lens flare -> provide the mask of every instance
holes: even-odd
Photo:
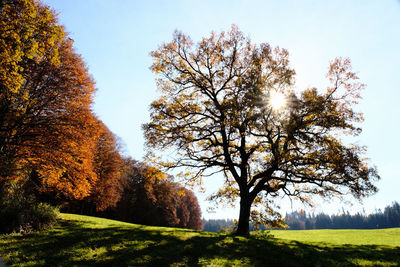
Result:
[[[281,93],[276,91],[272,91],[270,94],[269,99],[269,105],[272,109],[277,110],[281,110],[286,106],[287,102],[287,100],[284,94]]]

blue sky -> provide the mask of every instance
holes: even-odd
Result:
[[[364,113],[363,133],[355,141],[368,147],[368,156],[377,167],[382,179],[377,185],[380,190],[377,194],[364,200],[364,205],[345,205],[337,201],[330,203],[323,202],[309,211],[335,213],[343,206],[348,210],[353,211],[364,209],[369,212],[400,200],[400,176],[397,171],[400,166],[400,82],[400,0],[345,0],[327,1],[307,0],[269,1],[221,0],[217,1],[161,0],[157,1],[101,0],[43,0],[59,13],[59,19],[75,41],[75,48],[83,57],[97,84],[98,90],[94,107],[95,111],[111,130],[123,140],[128,154],[139,161],[144,155],[144,142],[141,125],[149,119],[149,104],[157,98],[155,77],[149,69],[152,61],[148,54],[164,42],[169,42],[175,29],[183,31],[196,41],[214,31],[228,30],[231,24],[235,24],[256,43],[266,42],[289,50],[291,62],[297,73],[296,89],[300,90],[312,86],[323,88],[326,84],[325,76],[330,61],[339,56],[351,58],[354,69],[367,87],[362,93],[363,99],[357,108]],[[207,194],[198,195],[205,218],[237,217],[237,210],[220,208],[216,214],[207,213],[206,208],[209,204],[204,200],[205,196],[217,190],[220,178],[212,177],[213,181],[206,181]],[[283,212],[304,207],[286,199],[282,199]]]

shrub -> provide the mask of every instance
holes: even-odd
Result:
[[[219,233],[223,234],[232,235],[236,232],[237,228],[237,226],[230,225],[230,226],[225,227],[220,229],[219,232]]]
[[[0,233],[8,233],[15,232],[26,233],[37,230],[42,230],[50,228],[57,222],[58,214],[58,209],[47,204],[35,202],[37,201],[33,194],[28,194],[24,188],[16,183],[7,183],[9,184],[2,183],[0,190]]]
[[[270,230],[259,230],[251,232],[252,236],[257,239],[265,240],[269,240],[273,238],[274,238],[274,237]]]

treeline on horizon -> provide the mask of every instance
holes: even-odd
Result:
[[[313,214],[315,213],[307,213],[303,211],[298,211],[287,213],[285,217],[286,221],[285,224],[288,225],[288,230],[299,230],[322,229],[376,229],[400,227],[400,204],[397,202],[393,202],[392,204],[385,207],[383,211],[379,209],[370,214],[360,213],[352,214],[344,211],[340,214],[330,215],[323,213]],[[220,232],[236,226],[233,219],[210,219],[209,220],[203,219],[204,226],[202,231],[215,232]],[[261,225],[260,230],[266,230],[266,228]],[[251,225],[251,230],[255,230],[254,226]]]

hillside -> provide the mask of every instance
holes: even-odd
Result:
[[[62,214],[59,225],[51,230],[40,233],[4,235],[0,236],[0,253],[7,266],[33,266],[37,265],[56,266],[89,265],[136,266],[197,266],[202,265],[225,266],[297,266],[302,265],[306,266],[369,265],[396,266],[400,265],[400,228],[377,230],[340,230],[274,231],[269,232],[275,237],[260,234],[249,237],[237,237],[213,233],[181,229],[137,225],[99,218],[68,214]]]

